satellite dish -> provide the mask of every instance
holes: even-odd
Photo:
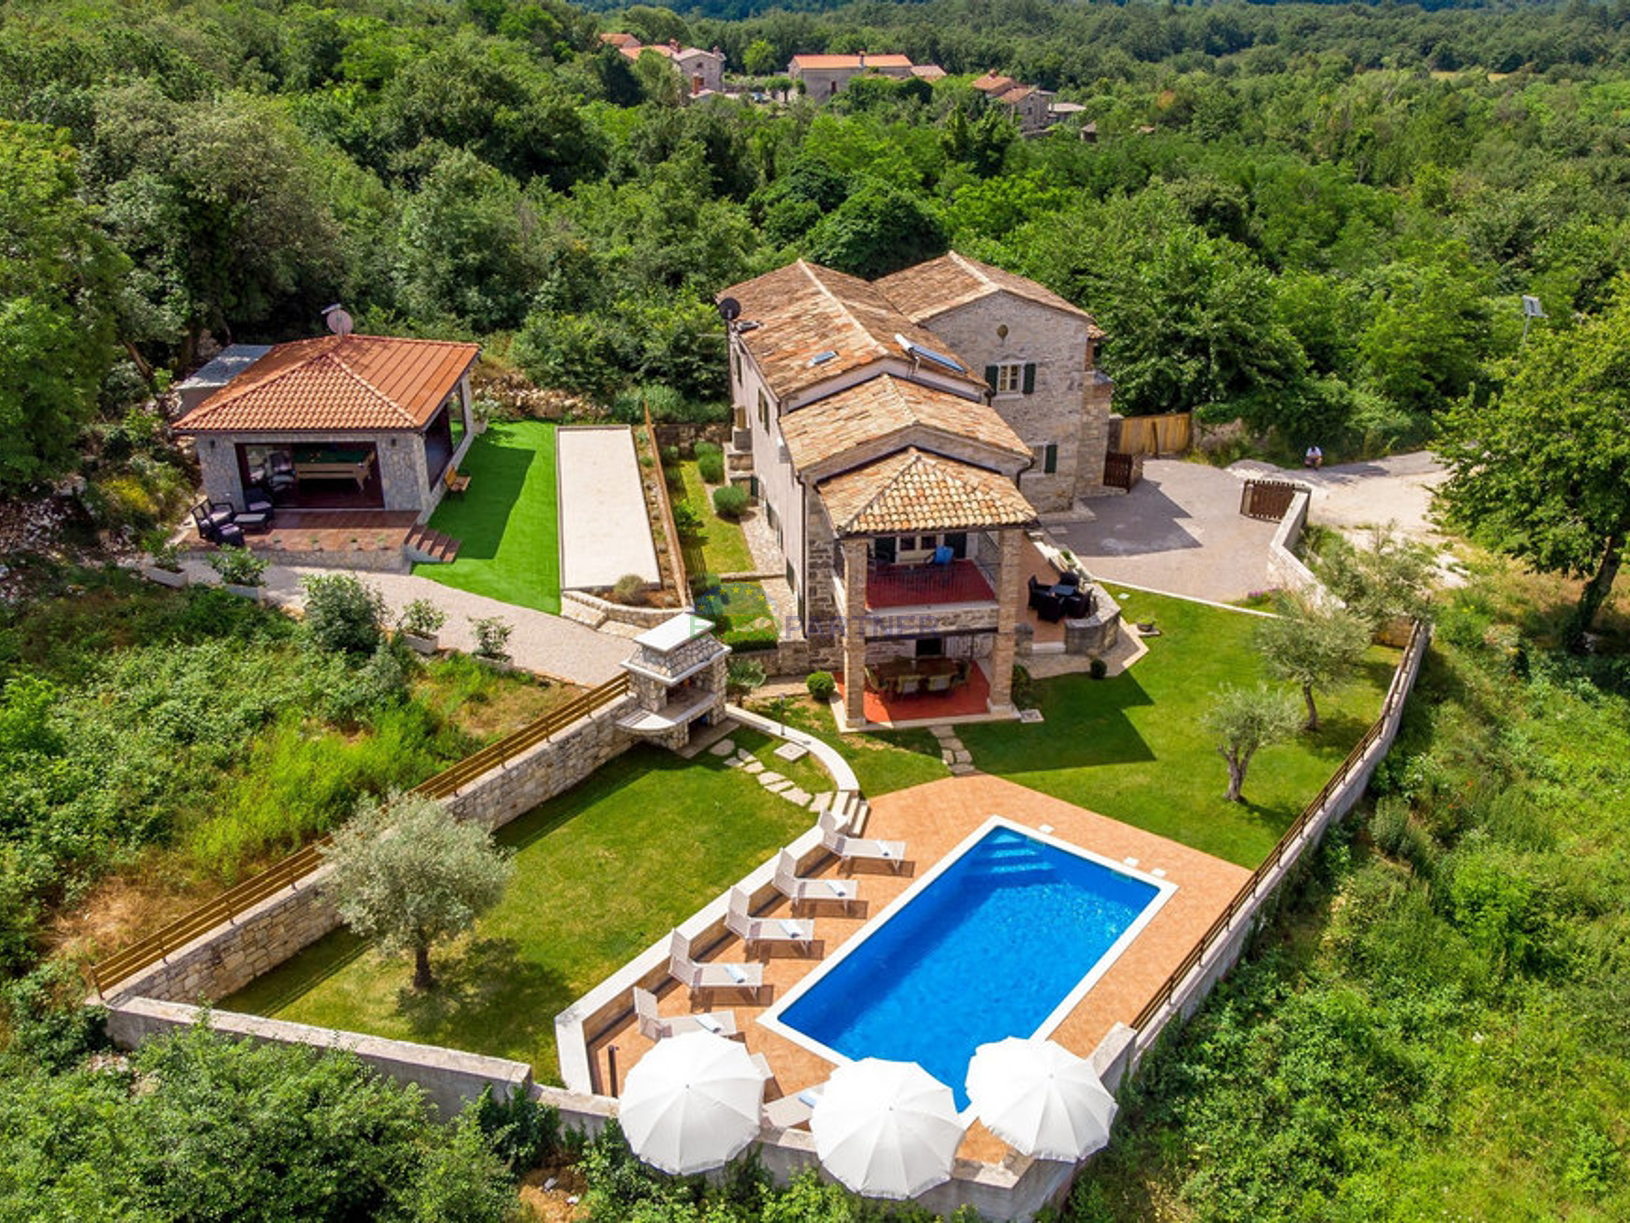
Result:
[[[727,323],[732,322],[740,316],[741,310],[741,303],[733,297],[726,297],[717,302],[717,309],[721,316]]]
[[[354,321],[352,316],[337,303],[324,310],[323,314],[325,322],[332,333],[341,337],[351,334],[354,329]]]
[[[1544,318],[1548,317],[1544,312],[1539,297],[1530,295],[1522,295],[1522,304],[1524,316],[1530,318]]]

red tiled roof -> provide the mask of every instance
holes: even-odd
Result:
[[[883,374],[781,416],[779,424],[795,469],[802,471],[870,442],[882,440],[919,426],[1029,459],[1031,451],[1001,416],[988,404]]]
[[[477,357],[480,346],[465,343],[356,335],[330,335],[278,345],[176,423],[177,431],[187,433],[216,432],[390,430],[419,429],[431,419]]]
[[[983,92],[998,92],[1010,88],[1017,83],[1014,78],[988,71],[985,75],[972,82],[972,87]]]
[[[974,529],[985,527],[1028,525],[1036,520],[1036,511],[1011,480],[999,473],[963,462],[910,448],[821,482],[817,489],[835,531],[844,534],[877,534]]]
[[[902,54],[801,54],[793,56],[791,62],[801,70],[813,69],[874,68],[911,68],[913,64],[909,57]]]
[[[737,333],[778,399],[847,372],[890,357],[909,360],[895,334],[956,360],[943,341],[908,318],[872,283],[801,260],[723,291],[718,298],[733,297],[741,304]],[[969,367],[961,376],[949,370],[938,371],[983,390],[985,383]],[[812,366],[811,359],[830,353],[828,358]],[[749,322],[758,326],[740,331]]]
[[[616,47],[639,46],[639,41],[634,35],[623,32],[609,32],[600,34],[600,42]]]
[[[1101,338],[1103,334],[1090,314],[1032,280],[957,253],[952,252],[939,258],[915,265],[877,281],[876,285],[900,311],[915,323],[922,324],[950,310],[994,293],[1003,292],[1086,320],[1090,337]]]

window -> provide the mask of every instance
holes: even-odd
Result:
[[[1047,444],[1043,451],[1043,474],[1053,474],[1057,473],[1058,446],[1054,444]]]
[[[766,432],[768,431],[768,418],[769,418],[767,398],[762,390],[759,390],[757,398],[758,412],[761,425]]]
[[[1012,362],[985,366],[985,376],[988,384],[996,395],[1029,394],[1034,392],[1036,372],[1036,363],[1022,363]]]

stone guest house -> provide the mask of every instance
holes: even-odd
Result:
[[[1064,509],[1101,490],[1112,384],[1094,368],[1100,331],[1088,314],[1034,282],[954,253],[871,283],[802,261],[729,289],[719,299],[730,320],[731,383],[735,413],[730,465],[751,480],[781,547],[812,664],[843,672],[846,721],[862,723],[864,683],[902,659],[956,659],[946,678],[982,695],[986,712],[1010,713],[1015,624],[1022,613],[1025,536],[1041,511]]]

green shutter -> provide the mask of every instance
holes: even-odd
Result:
[[[1044,451],[1044,474],[1054,474],[1057,470],[1057,456],[1058,448],[1056,444],[1047,444]]]
[[[1023,378],[1022,389],[1024,394],[1028,395],[1034,393],[1036,369],[1035,363],[1026,363],[1023,367]]]
[[[997,389],[998,385],[999,369],[998,365],[987,365],[985,368],[985,379],[990,389],[994,393]]]

